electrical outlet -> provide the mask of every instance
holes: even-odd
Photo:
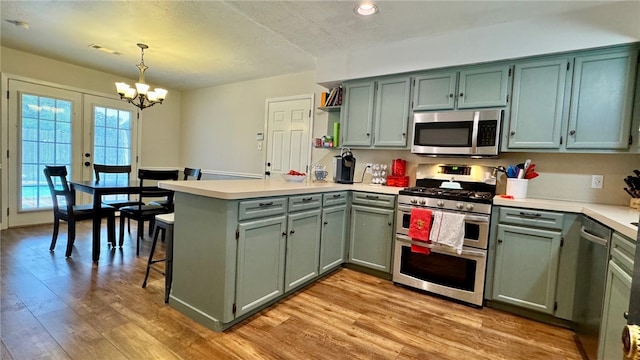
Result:
[[[369,173],[370,175],[372,172],[372,168],[373,164],[371,163],[367,163],[365,169],[365,173]]]
[[[591,182],[591,188],[596,189],[602,189],[603,187],[603,175],[592,175]]]

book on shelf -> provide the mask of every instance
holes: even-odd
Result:
[[[342,87],[336,87],[331,89],[326,98],[326,99],[327,100],[322,102],[323,106],[327,107],[334,106],[341,106],[342,102]]]
[[[326,92],[322,92],[321,95],[321,101],[320,103],[322,107],[326,106],[328,95],[328,93]]]

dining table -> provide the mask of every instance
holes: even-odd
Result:
[[[92,258],[94,262],[98,262],[100,254],[100,239],[102,218],[99,211],[101,207],[102,197],[106,195],[131,194],[134,195],[145,191],[160,190],[156,185],[145,185],[141,187],[138,181],[132,181],[130,182],[122,181],[71,180],[69,182],[71,189],[90,194],[93,196],[92,205],[93,203],[92,244]]]

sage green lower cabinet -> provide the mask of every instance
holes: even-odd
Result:
[[[345,261],[346,245],[347,215],[347,206],[345,205],[327,207],[322,210],[322,226],[321,237],[320,260],[320,274],[323,274],[341,265]]]
[[[285,288],[286,293],[304,284],[318,276],[320,245],[321,217],[321,209],[298,212],[288,215],[287,227],[288,231],[286,243]]]
[[[358,205],[352,205],[351,210],[349,262],[372,269],[379,270],[384,272],[391,273],[391,260],[392,252],[394,209],[389,209]]]
[[[554,231],[499,224],[498,227],[495,269],[493,291],[493,298],[508,303],[550,314],[554,313],[554,307],[561,235],[561,231]]]
[[[276,217],[245,222],[238,224],[238,235],[236,294],[236,316],[241,316],[281,296],[284,292],[285,247],[287,243],[286,233],[287,223],[285,215]]]
[[[608,266],[602,319],[598,349],[598,360],[623,359],[620,337],[622,330],[627,323],[626,316],[628,311],[632,280],[632,273],[634,264],[635,242],[617,233],[613,234],[610,252],[610,260]]]
[[[507,303],[510,311],[526,316],[531,316],[539,320],[555,323],[556,318],[572,321],[574,303],[578,253],[580,241],[581,214],[512,207],[494,206],[492,210],[485,290],[485,297],[488,301],[486,305],[499,307],[499,303]],[[533,310],[539,314],[533,313],[527,310]],[[553,316],[547,318],[545,314]]]

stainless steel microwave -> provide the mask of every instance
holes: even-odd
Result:
[[[499,136],[501,123],[504,113],[503,109],[485,109],[481,110],[448,111],[438,112],[415,112],[413,118],[413,134],[411,152],[419,155],[446,156],[444,155],[459,156],[482,157],[498,156],[499,147]]]

